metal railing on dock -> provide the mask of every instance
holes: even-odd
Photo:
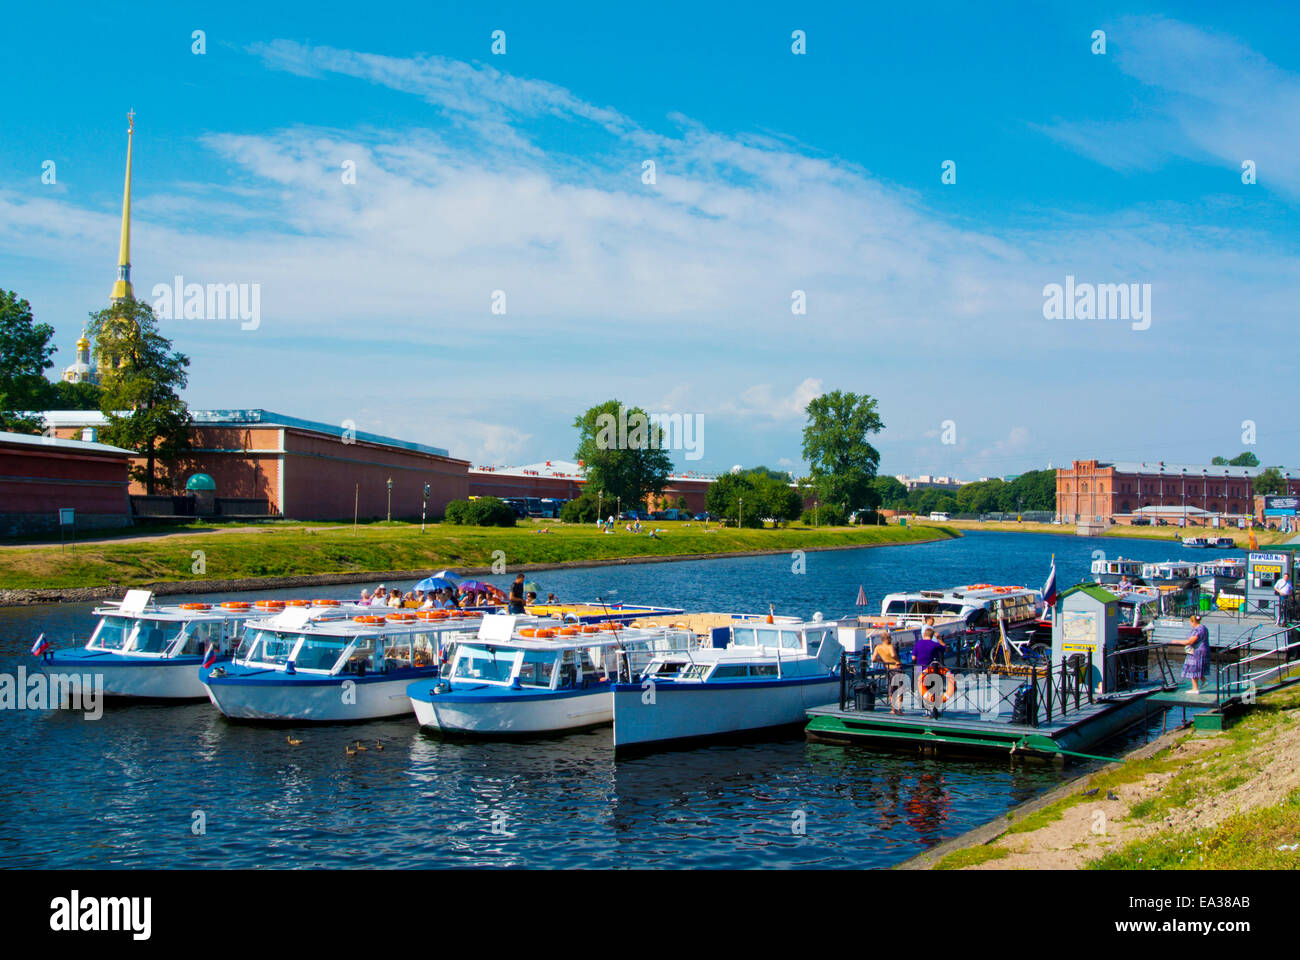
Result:
[[[943,667],[941,672],[931,672],[912,663],[893,668],[871,662],[865,649],[856,656],[841,653],[839,709],[845,712],[874,712],[877,702],[888,705],[891,712],[937,717],[947,711],[976,715],[969,718],[992,722],[1000,721],[1034,727],[1073,716],[1097,701],[1091,680],[1094,670],[1093,655],[1074,654],[1055,664],[1046,661],[1017,663],[1010,666],[987,664],[976,667]]]
[[[1252,701],[1254,696],[1299,680],[1296,661],[1300,654],[1300,632],[1289,626],[1279,626],[1274,632],[1260,637],[1255,636],[1255,630],[1231,646],[1217,651],[1220,661],[1215,674],[1215,697],[1216,709],[1221,709],[1228,702],[1240,700]],[[1276,661],[1270,667],[1261,662],[1266,660]],[[1266,682],[1271,675],[1275,683]]]

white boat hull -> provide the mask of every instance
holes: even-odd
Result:
[[[413,678],[406,678],[360,682],[353,680],[311,685],[297,683],[273,684],[213,683],[204,685],[208,698],[224,715],[236,719],[273,721],[350,722],[409,715],[411,711],[411,700],[405,693]]]
[[[443,732],[488,736],[496,735],[544,734],[592,727],[610,723],[613,719],[613,703],[611,691],[605,689],[591,693],[560,697],[520,697],[487,702],[453,701],[437,698],[433,699],[409,698],[421,727]]]
[[[804,680],[774,682],[769,684],[691,683],[660,683],[652,691],[640,684],[619,685],[614,691],[614,745],[619,747],[738,733],[798,723],[806,719],[806,710],[824,705],[838,697],[839,677],[811,677]]]
[[[81,662],[42,664],[42,668],[48,676],[102,676],[104,696],[149,699],[203,700],[207,697],[206,689],[200,680],[197,661],[191,660],[179,663],[153,660],[133,663],[126,659],[88,658]]]

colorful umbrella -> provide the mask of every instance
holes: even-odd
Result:
[[[868,605],[868,601],[865,594],[864,588],[860,585],[858,594],[855,603],[856,606],[860,607],[864,607]]]
[[[457,587],[455,582],[438,576],[431,576],[420,581],[412,588],[416,590],[423,590],[427,591],[432,590],[452,588]]]

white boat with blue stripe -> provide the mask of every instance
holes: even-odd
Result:
[[[515,616],[486,617],[475,640],[459,642],[445,676],[417,681],[406,690],[421,727],[444,734],[489,737],[551,735],[608,724],[613,720],[612,683],[620,673],[630,680],[658,656],[687,655],[698,649],[700,641],[691,630],[683,628],[630,628],[611,623],[597,625],[553,622],[520,626]]]
[[[99,620],[85,645],[43,653],[40,664],[43,671],[49,676],[101,675],[105,696],[167,700],[202,700],[207,694],[198,677],[198,668],[210,651],[215,661],[226,660],[241,638],[245,624],[252,618],[267,615],[249,603],[218,604],[196,603],[156,605],[149,590],[130,590],[121,602],[109,602],[93,611]]]
[[[672,654],[654,658],[636,681],[615,683],[613,691],[615,749],[744,733],[805,722],[807,709],[833,701],[838,693],[841,646],[837,638],[837,623],[817,619],[803,622],[739,623],[730,627],[730,639],[725,647],[699,650],[686,658]]]
[[[250,624],[232,661],[198,671],[211,701],[225,716],[239,720],[291,722],[352,722],[406,715],[412,710],[405,688],[414,680],[435,676],[458,639],[474,637],[479,618],[466,614],[449,616],[443,611],[387,611],[352,615],[314,608],[289,608],[276,616]]]

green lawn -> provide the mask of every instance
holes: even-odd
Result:
[[[663,531],[657,540],[623,531],[602,535],[594,525],[570,526],[554,521],[531,521],[514,528],[481,528],[432,523],[422,535],[418,524],[381,523],[358,526],[275,522],[250,530],[192,529],[145,541],[110,540],[70,545],[66,550],[46,545],[0,549],[0,590],[140,585],[157,582],[218,580],[334,573],[382,573],[398,570],[430,570],[442,567],[489,567],[496,559],[510,565],[603,561],[608,559],[842,546],[862,546],[915,542],[957,536],[951,529],[902,527],[806,528],[796,524],[782,529],[737,530],[661,521],[649,525]]]

